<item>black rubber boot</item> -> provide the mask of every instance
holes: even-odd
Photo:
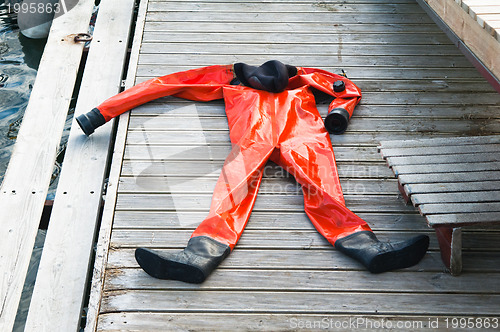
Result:
[[[89,112],[76,117],[77,122],[83,131],[87,136],[91,135],[95,130],[97,128],[102,125],[106,123],[105,119],[98,109],[94,108]]]
[[[424,257],[429,245],[429,237],[425,235],[419,235],[405,241],[395,242],[380,242],[372,231],[360,231],[340,239],[335,242],[335,248],[350,257],[360,262],[372,273],[380,273],[392,270],[409,267],[418,263]]]
[[[135,258],[143,270],[151,276],[156,278],[178,280],[190,283],[202,283],[210,274],[230,253],[230,247],[227,245],[205,236],[198,236],[190,239],[186,248],[182,251],[175,254],[168,255],[162,255],[154,251],[144,248],[138,248],[135,252]]]

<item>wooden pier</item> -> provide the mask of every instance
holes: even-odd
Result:
[[[323,68],[340,74],[343,70],[364,94],[345,134],[331,137],[348,207],[368,222],[382,240],[404,238],[420,232],[431,236],[431,249],[419,265],[406,269],[372,276],[361,265],[337,252],[313,227],[303,211],[302,191],[293,178],[273,163],[268,164],[252,217],[237,247],[215,272],[201,285],[153,279],[140,269],[134,258],[135,247],[149,247],[166,253],[183,249],[196,226],[208,213],[212,193],[225,157],[231,148],[223,102],[196,103],[164,97],[120,116],[112,150],[108,156],[112,126],[88,138],[74,125],[72,157],[58,192],[48,231],[47,241],[31,306],[26,331],[76,330],[83,306],[85,331],[227,331],[250,330],[280,331],[301,330],[384,330],[464,330],[460,318],[500,325],[500,228],[472,228],[462,231],[463,272],[458,278],[448,274],[441,260],[439,246],[433,230],[414,207],[407,205],[399,192],[397,180],[376,148],[381,141],[492,135],[500,135],[500,96],[423,9],[424,1],[404,0],[281,0],[267,1],[140,0],[126,81],[126,88],[154,77],[206,65],[244,62],[257,65],[273,58],[298,66]],[[101,91],[108,84],[119,90],[121,71],[97,60],[120,55],[125,60],[126,39],[95,25],[114,46],[88,58],[92,66],[83,91],[87,91],[77,112],[85,112],[113,93],[112,89]],[[11,212],[13,235],[3,228],[1,235],[20,238],[25,231],[34,242],[32,217]],[[100,20],[117,23],[113,31],[126,30],[133,1],[127,1],[128,9],[119,15],[112,8],[122,7],[122,1],[102,0],[111,7],[101,12],[117,14]],[[2,279],[2,304],[18,295],[21,276],[15,278],[16,291],[10,291],[11,273]],[[2,187],[2,210],[10,206],[5,201],[17,203],[18,212],[25,206],[5,183]],[[8,326],[14,305],[0,311],[0,326]],[[0,266],[17,267],[16,263],[1,255]],[[30,189],[23,193],[29,200],[44,194]],[[94,228],[98,228],[95,255],[91,255]],[[108,69],[115,74],[101,81],[99,71]],[[86,186],[85,179],[93,172],[100,175]],[[107,177],[102,212],[101,187]],[[29,219],[32,223],[18,232],[19,224]],[[319,105],[321,114],[326,116],[327,104]],[[109,175],[102,169],[111,160]],[[38,211],[38,200],[34,205],[32,216]],[[96,159],[99,163],[99,173],[93,166]],[[93,265],[93,275],[89,277],[89,264]],[[87,303],[84,290],[91,292]],[[82,0],[80,6],[91,6]]]

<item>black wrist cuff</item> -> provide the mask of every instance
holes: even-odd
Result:
[[[343,108],[335,108],[325,117],[325,126],[328,132],[332,134],[342,134],[347,128],[350,116],[348,112]]]
[[[106,123],[106,120],[96,107],[89,112],[76,117],[77,122],[83,131],[87,136],[91,135],[95,129]]]

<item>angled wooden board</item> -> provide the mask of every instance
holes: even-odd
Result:
[[[85,297],[89,270],[91,263],[93,244],[101,206],[103,185],[111,143],[112,122],[98,129],[91,137],[85,136],[74,119],[68,142],[67,149],[60,177],[43,252],[26,324],[26,330],[37,331],[50,331],[59,330],[70,331],[78,329]],[[101,3],[81,85],[75,112],[76,116],[87,112],[105,99],[119,92],[127,49],[129,33],[134,6],[134,0],[109,0]]]
[[[0,230],[0,269],[2,273],[0,287],[0,330],[10,331],[13,325],[30,258],[52,175],[55,160],[71,99],[83,50],[83,43],[75,43],[73,34],[87,32],[94,2],[90,0],[81,0],[72,10],[58,18],[53,25],[40,64],[37,76],[10,161],[0,191],[0,222],[2,226]]]

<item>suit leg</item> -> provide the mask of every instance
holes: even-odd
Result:
[[[328,134],[324,131],[313,137],[294,137],[281,144],[280,158],[279,162],[287,171],[291,173],[302,186],[303,190],[305,211],[318,231],[332,244],[338,239],[359,231],[372,231],[366,222],[346,207],[338,175],[334,154]]]

